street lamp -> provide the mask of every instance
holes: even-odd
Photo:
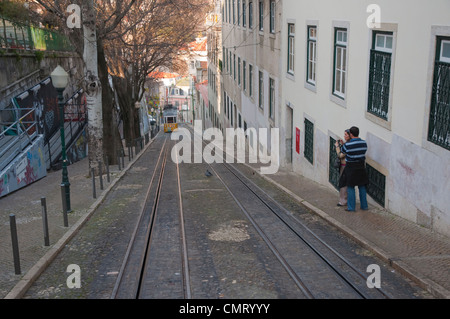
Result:
[[[62,151],[62,184],[65,190],[66,207],[68,212],[71,211],[70,202],[70,185],[68,177],[67,165],[66,150],[65,140],[64,123],[64,107],[63,92],[66,87],[68,83],[69,75],[62,67],[58,65],[50,75],[52,80],[53,85],[56,89],[58,94],[58,102],[60,117],[60,131]]]

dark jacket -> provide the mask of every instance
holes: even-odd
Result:
[[[352,187],[357,186],[363,186],[369,184],[369,181],[365,164],[365,162],[347,162],[345,168],[339,181],[339,187],[350,186]]]

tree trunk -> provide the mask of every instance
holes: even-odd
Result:
[[[104,153],[108,158],[109,164],[117,164],[117,159],[118,155],[122,154],[123,148],[117,122],[116,120],[113,93],[109,84],[108,71],[102,40],[99,40],[97,48],[98,48],[98,66],[99,76],[102,87],[102,100],[103,108],[102,106],[103,118],[103,141]]]
[[[119,101],[119,105],[121,110],[123,123],[123,129],[124,137],[126,141],[127,145],[132,145],[135,139],[140,136],[140,130],[139,115],[138,110],[134,107],[134,102],[130,94],[131,86],[127,79],[114,76],[113,79],[114,87],[116,91]]]
[[[89,169],[89,174],[92,168],[98,168],[98,161],[103,162],[103,128],[102,105],[102,89],[98,74],[97,45],[96,22],[96,15],[93,0],[87,0],[83,22],[84,46],[83,58],[85,62],[85,90],[87,98],[88,120],[88,147]]]

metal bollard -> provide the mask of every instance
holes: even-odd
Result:
[[[131,148],[129,145],[128,148],[129,161],[131,161],[132,156],[131,152]]]
[[[99,178],[100,184],[100,190],[103,190],[104,189],[103,184],[102,169],[102,165],[101,161],[98,161]]]
[[[18,241],[16,223],[15,216],[14,214],[10,214],[10,224],[11,234],[13,253],[14,262],[15,274],[20,276],[21,272],[20,261],[19,252]]]
[[[110,177],[109,164],[109,160],[107,155],[106,158],[106,162],[105,160],[106,164],[107,178],[107,182],[110,183]]]
[[[123,148],[121,151],[122,157],[122,168],[126,167],[124,165],[124,158],[125,156]]]
[[[121,162],[120,155],[117,156],[118,164],[118,170],[121,171]]]
[[[96,198],[96,194],[95,179],[95,169],[93,168],[91,168],[92,181],[93,189],[93,198]]]
[[[45,197],[41,197],[42,216],[43,223],[44,241],[44,246],[48,246],[50,245],[49,240],[49,234],[48,221],[47,214],[46,199]]]
[[[64,223],[64,227],[68,227],[68,220],[67,211],[68,211],[67,207],[67,203],[65,199],[65,185],[63,184],[61,184],[61,192],[63,208],[63,215]]]

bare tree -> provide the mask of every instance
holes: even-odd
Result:
[[[127,140],[132,140],[139,136],[139,119],[134,104],[142,99],[145,81],[149,73],[162,66],[174,68],[179,64],[179,52],[193,37],[204,20],[206,12],[209,8],[209,0],[98,0],[36,0],[46,11],[45,18],[69,36],[77,51],[83,58],[85,65],[84,87],[88,95],[89,125],[89,153],[90,165],[95,167],[98,160],[102,160],[105,153],[113,162],[122,146],[117,125],[114,119],[115,106],[114,97],[109,80],[109,75],[113,75],[113,81],[118,98],[120,113],[124,123],[124,135]],[[82,8],[82,29],[67,28],[66,21],[70,13],[66,11],[70,4],[76,4]]]
[[[139,6],[132,8],[127,16],[116,30],[116,37],[112,38],[105,47],[106,54],[108,58],[108,64],[120,102],[120,106],[124,122],[124,133],[127,140],[132,140],[139,136],[138,113],[133,105],[142,99],[144,92],[144,85],[150,73],[161,67],[166,67],[173,70],[180,69],[184,62],[180,58],[180,54],[193,39],[204,21],[205,15],[209,8],[207,0],[199,0],[195,1],[183,0],[174,1],[168,0],[153,0],[151,1],[142,1]]]

